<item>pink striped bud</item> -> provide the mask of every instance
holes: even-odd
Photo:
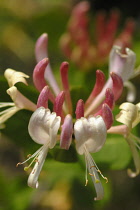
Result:
[[[113,122],[113,115],[111,110],[109,106],[105,103],[101,106],[103,107],[93,116],[95,117],[99,115],[102,116],[103,119],[105,123],[107,129],[108,129],[112,126]]]
[[[62,107],[64,102],[65,96],[65,95],[64,91],[61,91],[55,99],[53,110],[57,115],[58,116],[62,117]]]
[[[84,103],[82,99],[78,100],[76,107],[76,112],[75,110],[76,118],[77,119],[81,119],[79,118],[84,117]]]
[[[115,101],[118,100],[122,93],[123,89],[123,81],[121,77],[115,73],[113,72],[111,72],[110,75],[113,81],[113,92]]]
[[[72,118],[70,114],[66,115],[66,116],[64,120],[64,124],[63,122],[62,129],[60,139],[60,146],[63,150],[64,149],[68,150],[71,144],[72,138],[73,129],[73,125]]]
[[[107,88],[106,91],[105,96],[106,94],[106,97],[103,103],[104,105],[104,103],[108,105],[110,108],[111,109],[115,108],[114,107],[114,95],[111,89],[109,88]]]
[[[108,129],[112,126],[113,122],[113,116],[112,112],[110,108],[107,104],[104,103],[102,107],[102,111],[101,115],[104,120],[105,124],[106,124],[106,128]]]
[[[41,107],[48,108],[48,104],[49,94],[50,90],[48,86],[45,86],[40,93],[39,97],[38,98],[37,104],[37,108]]]
[[[45,85],[46,87],[46,82],[44,77],[45,69],[48,64],[49,61],[48,58],[45,58],[39,62],[35,67],[33,73],[33,80],[34,84],[37,89],[37,90],[41,91],[44,87]]]

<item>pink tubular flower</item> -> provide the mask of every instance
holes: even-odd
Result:
[[[90,24],[91,20],[89,19],[88,14],[90,7],[89,1],[82,1],[75,6],[72,10],[70,19],[69,20],[66,32],[62,36],[60,40],[60,46],[65,56],[66,56],[77,65],[83,70],[88,70],[94,66],[103,65],[107,60],[110,51],[113,45],[115,44],[123,48],[123,51],[127,47],[131,47],[132,43],[132,37],[135,27],[135,23],[133,19],[128,19],[125,24],[124,28],[120,34],[116,37],[117,30],[120,17],[120,14],[118,10],[112,10],[108,18],[104,11],[99,11],[96,16],[95,23],[95,29],[94,27],[95,34],[94,36],[90,34]],[[92,41],[92,37],[94,37],[94,41]]]

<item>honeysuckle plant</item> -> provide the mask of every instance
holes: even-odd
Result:
[[[102,149],[106,141],[107,131],[113,125],[113,117],[112,110],[114,109],[115,103],[121,96],[123,89],[123,83],[128,80],[133,73],[135,62],[135,54],[128,47],[125,52],[121,52],[121,49],[116,46],[112,49],[109,68],[109,79],[106,81],[104,73],[100,70],[96,70],[96,80],[93,89],[90,94],[84,102],[81,94],[77,101],[76,110],[73,104],[73,98],[72,100],[68,75],[69,67],[69,63],[65,61],[60,64],[60,74],[61,86],[59,86],[54,76],[48,57],[47,47],[48,43],[48,35],[44,33],[38,39],[35,46],[35,54],[37,62],[33,72],[33,82],[35,87],[38,91],[38,98],[36,104],[32,102],[18,91],[16,84],[19,83],[23,83],[27,85],[26,79],[28,76],[23,73],[8,69],[5,72],[5,76],[11,88],[18,92],[11,91],[10,95],[17,112],[18,110],[25,109],[32,111],[33,113],[29,121],[28,128],[29,134],[34,142],[43,145],[35,153],[27,158],[27,160],[18,163],[17,166],[23,164],[32,159],[33,159],[29,165],[25,167],[26,171],[33,163],[34,165],[28,179],[28,185],[34,188],[38,188],[38,178],[46,158],[49,149],[53,149],[59,141],[61,149],[69,150],[70,146],[75,143],[76,150],[79,155],[84,155],[86,164],[86,185],[88,181],[87,176],[87,171],[88,171],[94,184],[97,196],[96,196],[95,200],[101,200],[104,195],[103,187],[99,178],[99,173],[107,182],[107,178],[103,176],[90,153],[95,153]],[[0,121],[3,123],[15,113],[11,113],[9,109],[0,112],[3,121]],[[5,108],[4,103],[0,103],[2,104],[1,108]],[[116,67],[118,63],[119,68]]]
[[[118,10],[112,10],[108,18],[104,11],[97,12],[95,20],[94,34],[91,33],[92,29],[90,28],[91,20],[89,13],[90,7],[90,3],[87,1],[83,1],[75,5],[76,6],[72,10],[70,18],[67,27],[66,31],[61,37],[60,42],[60,46],[65,56],[75,63],[76,65],[80,67],[80,70],[84,70],[86,71],[91,69],[95,66],[104,65],[102,64],[106,63],[111,49],[113,45],[117,45],[124,49],[127,47],[130,48],[132,44],[132,37],[135,27],[135,23],[133,19],[128,19],[125,24],[124,28],[121,33],[117,37],[116,35],[118,27],[119,20],[120,18],[120,14]]]

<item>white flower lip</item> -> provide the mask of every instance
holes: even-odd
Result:
[[[89,152],[96,152],[100,150],[104,144],[106,139],[106,126],[102,117],[101,116],[93,117],[92,116],[87,119],[85,118],[81,118],[77,120],[74,126],[74,132],[76,140],[76,148],[79,154],[83,154],[84,152],[84,146],[86,145],[87,148]]]
[[[6,69],[4,73],[4,75],[7,80],[10,87],[14,86],[17,82],[21,82],[25,84],[26,85],[28,85],[26,79],[24,78],[29,78],[29,76],[22,72],[16,71],[12,69]]]
[[[50,142],[49,147],[52,148],[56,143],[56,139],[58,130],[60,126],[61,117],[56,117],[56,114],[54,113],[50,113],[50,110],[48,109],[43,108],[45,107],[41,107],[37,109],[32,115],[29,122],[28,129],[30,135],[35,142],[39,144],[45,144],[49,142]]]

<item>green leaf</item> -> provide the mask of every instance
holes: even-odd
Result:
[[[98,152],[94,154],[93,155],[94,160],[95,158],[95,162],[100,164],[104,167],[102,168],[108,168],[114,170],[120,170],[126,168],[130,162],[131,158],[131,153],[128,145],[124,138],[118,135],[113,135],[112,138],[110,134],[110,138],[107,138],[106,142],[102,149]]]

